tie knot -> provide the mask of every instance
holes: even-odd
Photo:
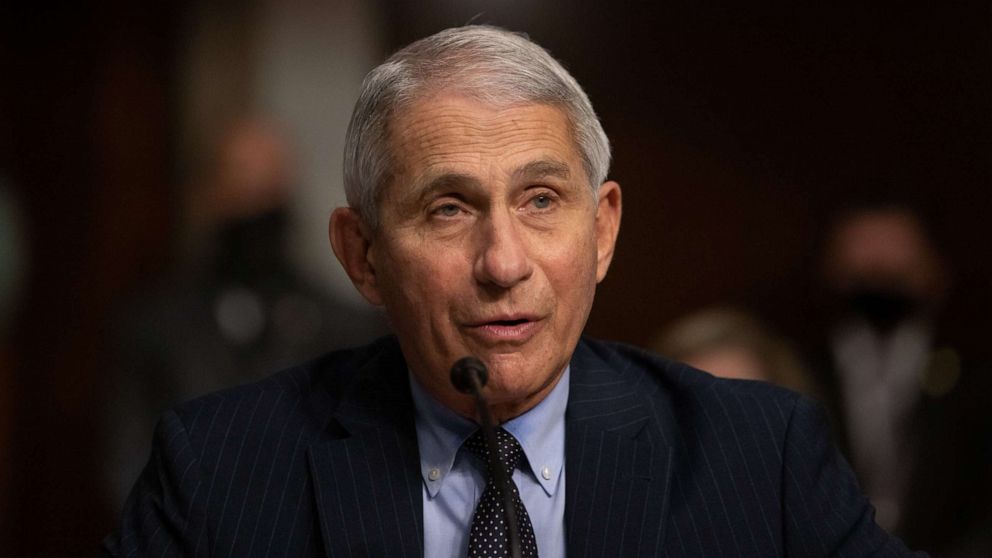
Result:
[[[521,446],[514,436],[501,427],[495,430],[498,450],[496,459],[510,475],[517,466],[523,453]],[[489,449],[486,443],[483,429],[479,428],[464,444],[464,447],[476,455],[483,459],[490,475]]]

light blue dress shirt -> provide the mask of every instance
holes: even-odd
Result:
[[[424,555],[433,558],[463,558],[467,553],[469,533],[476,505],[486,486],[485,463],[469,451],[460,451],[462,444],[479,427],[476,423],[455,413],[437,401],[410,375],[410,386],[416,410],[416,424],[423,481]],[[501,425],[519,441],[527,460],[512,474],[532,523],[540,558],[565,557],[564,509],[565,503],[564,446],[565,440],[564,414],[567,404],[570,369],[566,368],[556,386],[546,398],[526,413]]]

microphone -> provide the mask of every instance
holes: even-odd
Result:
[[[466,356],[455,362],[450,371],[450,381],[459,392],[474,396],[481,421],[481,425],[489,452],[489,466],[494,476],[493,480],[503,502],[504,515],[507,523],[511,556],[517,558],[521,557],[521,546],[517,518],[509,485],[512,481],[506,474],[498,459],[498,445],[495,432],[495,423],[482,389],[488,381],[488,371],[484,363],[476,357]]]
[[[485,386],[488,380],[488,372],[484,363],[477,358],[470,356],[466,356],[455,362],[451,369],[450,376],[451,382],[458,391],[465,394],[475,395],[481,398],[481,388]]]

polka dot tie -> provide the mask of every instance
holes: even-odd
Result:
[[[505,519],[503,501],[496,485],[489,461],[489,452],[481,428],[463,444],[465,448],[482,458],[487,467],[487,484],[476,508],[471,527],[468,550],[468,558],[511,557],[508,531]],[[529,516],[520,497],[518,489],[512,479],[512,474],[523,456],[522,448],[517,440],[508,432],[502,428],[497,428],[496,435],[498,450],[498,462],[504,469],[516,513],[521,547],[521,556],[525,558],[534,558],[538,556],[535,536]]]

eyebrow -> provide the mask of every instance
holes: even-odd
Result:
[[[427,180],[421,188],[416,188],[414,196],[419,199],[424,199],[439,191],[455,190],[466,187],[474,189],[483,189],[483,184],[479,179],[471,175],[457,172],[445,172]],[[512,180],[517,181],[536,180],[551,177],[567,180],[571,175],[568,165],[563,162],[555,160],[536,160],[519,167],[512,172]]]
[[[554,160],[539,160],[528,163],[517,169],[512,173],[515,180],[527,179],[532,180],[550,177],[560,178],[565,180],[569,179],[571,174],[568,165],[563,162]]]
[[[481,189],[482,185],[481,181],[471,175],[454,172],[446,172],[431,178],[424,182],[422,187],[415,188],[413,196],[419,199],[423,200],[429,197],[434,193],[455,190],[465,187],[469,187],[475,189]]]

